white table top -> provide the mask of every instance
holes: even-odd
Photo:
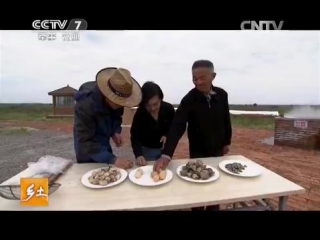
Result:
[[[262,174],[254,178],[241,178],[227,174],[218,168],[219,161],[228,160],[235,160],[252,161],[242,156],[238,155],[235,156],[229,156],[201,159],[205,163],[218,169],[220,173],[220,178],[214,182],[203,184],[187,182],[179,177],[176,173],[177,167],[189,161],[191,159],[178,160],[174,160],[169,164],[168,168],[173,171],[174,176],[171,182],[155,187],[143,187],[136,185],[127,179],[122,183],[113,187],[104,189],[91,189],[87,188],[81,184],[80,180],[83,174],[90,170],[104,166],[104,164],[75,164],[57,181],[63,185],[49,197],[49,207],[30,207],[20,206],[20,201],[0,198],[0,210],[171,210],[210,205],[231,203],[266,198],[270,198],[304,193],[304,189],[296,184],[263,167]],[[29,170],[27,169],[2,184],[8,184],[19,181],[20,177],[27,176]]]

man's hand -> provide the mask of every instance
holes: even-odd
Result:
[[[224,146],[223,149],[223,153],[224,155],[229,153],[230,149],[230,146],[228,145],[226,146]]]
[[[121,147],[123,144],[123,139],[121,135],[122,134],[115,133],[112,137],[113,140],[116,145],[116,147]]]
[[[133,167],[133,161],[129,160],[125,158],[117,158],[117,159],[114,164],[116,167],[124,169],[129,169]]]
[[[147,162],[143,156],[139,156],[136,160],[138,166],[143,166],[147,165]]]
[[[160,140],[160,143],[162,143],[162,148],[160,149],[163,149],[166,142],[166,137],[164,136],[162,136]]]
[[[154,167],[154,171],[158,172],[159,174],[161,170],[165,170],[170,161],[169,160],[169,159],[162,157],[161,157],[155,162]]]

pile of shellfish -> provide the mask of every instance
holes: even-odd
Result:
[[[102,168],[99,170],[98,171],[94,171],[90,177],[88,179],[91,184],[96,185],[104,185],[104,186],[117,181],[121,178],[121,174],[119,170],[111,165],[107,165],[109,166]]]
[[[183,166],[181,172],[180,170],[180,175],[186,177],[191,178],[195,180],[206,180],[214,176],[215,172],[210,168],[209,168],[200,160],[196,160],[198,161],[190,161],[184,166]]]
[[[237,174],[239,174],[243,172],[247,166],[245,165],[240,164],[242,163],[233,162],[235,163],[227,164],[226,163],[225,168],[231,172]]]

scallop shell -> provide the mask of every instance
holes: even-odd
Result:
[[[108,183],[108,181],[104,180],[100,180],[99,183],[99,185],[107,185]]]
[[[116,176],[116,180],[119,180],[121,178],[121,174],[119,172]]]
[[[93,175],[93,179],[98,179],[99,177],[99,175],[95,174],[97,175]]]
[[[94,179],[91,183],[94,185],[98,185],[100,181],[99,179]]]
[[[96,175],[100,176],[104,175],[105,172],[100,170]]]
[[[113,182],[117,181],[116,176],[113,175],[109,178],[111,178],[111,182]]]

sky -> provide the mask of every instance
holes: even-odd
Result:
[[[61,32],[57,34],[57,39],[53,41],[39,41],[37,31],[0,31],[0,103],[51,103],[52,99],[47,92],[69,85],[77,89],[82,83],[94,80],[97,72],[101,69],[107,67],[120,67],[127,68],[135,79],[142,85],[145,81],[153,81],[160,85],[164,93],[164,100],[173,103],[179,103],[182,97],[193,88],[191,69],[193,62],[200,59],[211,60],[214,64],[217,75],[213,84],[228,91],[230,104],[320,104],[320,31],[89,31],[81,32],[79,41],[63,41]]]

